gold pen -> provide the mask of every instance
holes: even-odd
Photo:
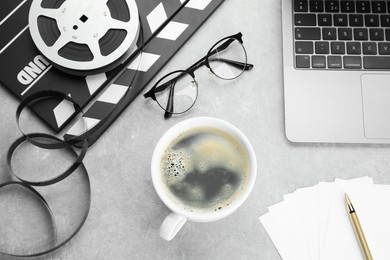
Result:
[[[358,218],[354,208],[347,194],[345,194],[345,199],[347,207],[349,217],[354,231],[358,241],[360,248],[365,260],[373,260],[372,256],[363,232]]]

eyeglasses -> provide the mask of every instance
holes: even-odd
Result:
[[[247,54],[242,42],[242,32],[237,34],[223,38],[213,45],[206,55],[187,69],[174,71],[161,78],[148,92],[144,94],[144,98],[151,98],[156,101],[161,108],[165,111],[164,117],[168,118],[174,114],[181,114],[186,112],[192,108],[196,101],[198,94],[198,85],[195,79],[194,71],[204,65],[217,77],[224,80],[230,80],[240,77],[244,71],[252,69],[253,65],[247,63]]]

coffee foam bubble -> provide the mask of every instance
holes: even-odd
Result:
[[[185,178],[187,172],[188,172],[192,169],[191,164],[191,159],[190,155],[183,151],[176,152],[172,151],[166,153],[162,159],[161,164],[162,171],[164,172],[164,181],[169,185],[174,185],[181,181]]]

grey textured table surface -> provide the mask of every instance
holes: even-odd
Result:
[[[250,63],[255,65],[254,69],[235,81],[226,82],[213,77],[205,68],[196,72],[200,90],[197,103],[189,113],[166,120],[156,104],[139,96],[90,150],[84,161],[91,177],[92,197],[91,211],[84,227],[68,244],[54,252],[35,259],[281,259],[257,217],[266,212],[267,207],[282,200],[282,195],[301,187],[313,185],[320,181],[330,181],[336,178],[349,178],[367,175],[372,176],[376,183],[390,183],[390,147],[379,145],[293,144],[285,139],[284,128],[281,28],[281,9],[279,0],[226,0],[211,18],[191,39],[160,74],[166,73],[172,70],[185,68],[205,53],[214,42],[225,36],[242,31]],[[158,235],[159,226],[169,211],[159,199],[152,186],[150,174],[150,162],[154,146],[165,131],[177,122],[196,116],[211,116],[229,121],[242,130],[253,144],[258,159],[258,177],[253,191],[248,199],[238,211],[223,220],[205,224],[188,222],[172,242],[163,241]],[[6,164],[6,151],[11,142],[19,136],[14,116],[18,101],[1,87],[0,92],[1,113],[0,158],[0,182],[5,180],[4,174],[8,171]]]

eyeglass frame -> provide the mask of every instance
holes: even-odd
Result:
[[[228,78],[223,78],[213,71],[209,63],[209,57],[217,53],[226,49],[232,43],[236,40],[240,43],[243,48],[245,55],[247,61],[247,53],[245,48],[243,45],[242,34],[240,31],[239,33],[229,36],[223,38],[215,43],[210,49],[207,54],[188,68],[184,70],[177,70],[169,73],[160,78],[153,86],[149,91],[144,94],[144,98],[151,98],[158,103],[158,104],[165,112],[164,117],[168,118],[174,114],[182,114],[188,111],[193,107],[196,102],[197,98],[197,94],[193,103],[188,109],[182,112],[178,113],[168,111],[170,107],[173,107],[173,92],[174,84],[172,87],[172,84],[182,77],[187,74],[193,78],[193,81],[198,89],[198,84],[195,78],[195,70],[196,70],[205,65],[210,71],[212,73],[219,78],[225,80],[232,80],[237,78],[242,75],[243,72],[251,69],[255,66],[246,62],[244,63],[232,60],[224,59],[217,59],[234,67],[242,68],[242,72],[234,78],[226,79]],[[171,87],[167,104],[168,109],[164,109],[157,100],[156,96],[155,94],[164,90],[169,86]],[[159,86],[160,82],[171,75],[177,73],[181,73],[176,77]],[[218,48],[213,50],[217,45],[224,41],[232,38],[232,41],[227,41]]]

